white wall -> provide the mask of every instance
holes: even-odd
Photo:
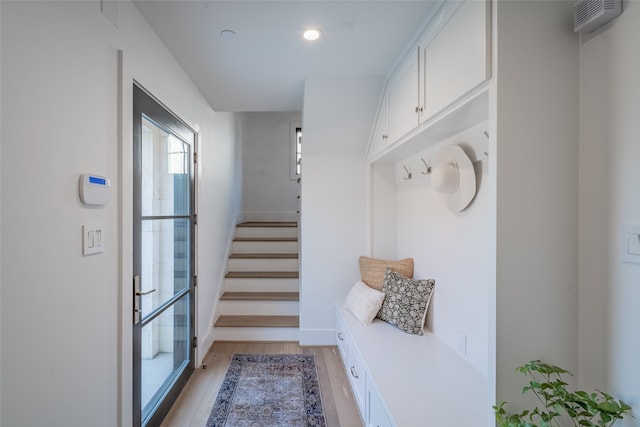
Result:
[[[397,230],[398,218],[396,174],[396,164],[383,162],[371,164],[369,168],[368,186],[367,191],[369,195],[369,215],[367,219],[370,224],[370,251],[367,255],[377,258],[392,260],[397,258]]]
[[[640,153],[638,118],[640,114],[640,87],[637,82],[640,71],[640,54],[636,43],[640,36],[640,3],[636,1],[624,1],[622,15],[602,29],[582,37],[580,49],[580,223],[580,287],[579,384],[585,388],[604,388],[633,406],[635,419],[619,424],[626,426],[638,425],[640,412],[640,265],[621,263],[621,225],[627,223],[640,223],[640,171],[638,164]]]
[[[305,82],[304,109],[304,170],[302,182],[301,233],[301,261],[300,342],[304,345],[335,343],[333,306],[334,302],[343,299],[359,277],[358,257],[367,251],[365,218],[366,214],[366,164],[364,153],[383,80],[376,78],[346,78],[342,79],[310,79]]]
[[[578,185],[578,39],[572,30],[572,2],[505,1],[494,3],[497,35],[494,39],[494,81],[491,117],[490,171],[495,171],[495,193],[491,195],[496,211],[496,281],[495,298],[489,311],[495,314],[495,364],[490,356],[490,378],[495,368],[497,399],[518,403],[524,378],[513,373],[515,367],[534,359],[541,359],[573,371],[577,368],[578,267],[577,251]]]
[[[130,2],[119,2],[119,28],[115,28],[99,11],[100,2],[2,2],[2,13],[2,189],[2,261],[2,420],[3,425],[111,426],[131,424],[131,224],[132,82],[134,78],[199,132],[201,162],[199,167],[200,259],[200,294],[198,336],[205,340],[212,314],[211,302],[202,298],[216,293],[229,233],[240,204],[239,170],[234,134],[234,115],[214,113]],[[83,209],[78,199],[78,174],[88,172],[106,175],[112,179],[112,198],[104,209]],[[81,256],[81,225],[90,220],[104,223],[106,249],[101,255]],[[119,48],[124,51],[122,67],[123,87],[119,84]]]
[[[2,116],[2,102],[0,102],[0,242],[2,242],[2,189]],[[2,376],[2,337],[3,333],[2,322],[2,269],[2,262],[0,261],[0,379]],[[2,423],[2,388],[0,385],[0,426]],[[0,86],[2,86],[2,55],[0,55]],[[0,7],[0,26],[2,21],[2,7]],[[2,244],[0,244],[0,260],[2,259]],[[2,45],[2,33],[0,30],[0,46]],[[0,54],[2,52],[2,48],[0,47]]]
[[[290,180],[290,123],[302,122],[302,114],[298,112],[256,112],[245,114],[246,120],[243,166],[244,170],[243,199],[244,219],[250,221],[262,220],[264,221],[297,220],[299,186],[296,180]]]
[[[2,285],[2,244],[0,243],[0,379],[2,376],[2,338],[3,334],[2,321]],[[2,172],[2,155],[1,157],[2,149],[2,109],[2,102],[0,102],[0,242],[2,241]],[[0,385],[0,426],[2,423],[2,388]],[[2,76],[2,57],[0,54],[0,86],[1,88]],[[2,21],[2,9],[0,6],[0,24]],[[0,32],[0,46],[2,37],[1,30]],[[0,48],[0,53],[2,49]]]
[[[488,333],[489,275],[490,267],[488,254],[490,249],[489,232],[488,162],[482,151],[486,151],[487,139],[483,132],[488,128],[485,122],[437,144],[413,157],[397,163],[396,170],[402,172],[406,164],[413,173],[411,179],[406,181],[402,178],[397,179],[397,258],[413,257],[414,261],[414,279],[435,279],[436,285],[426,326],[486,377],[488,366]],[[419,158],[432,159],[441,148],[452,144],[460,145],[475,163],[477,193],[468,207],[460,212],[453,212],[447,208],[439,193],[430,186],[430,176],[421,174],[424,168]],[[460,347],[461,334],[466,337],[466,351]]]
[[[212,113],[206,129],[202,129],[199,157],[198,208],[198,281],[197,334],[198,338],[197,367],[201,363],[208,349],[215,339],[213,325],[216,315],[215,309],[219,300],[226,271],[227,259],[231,251],[231,245],[235,230],[235,226],[241,214],[242,162],[242,143],[243,127],[242,118],[226,113]]]

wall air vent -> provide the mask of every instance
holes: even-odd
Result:
[[[590,32],[622,13],[622,0],[576,0],[574,7],[574,32]]]

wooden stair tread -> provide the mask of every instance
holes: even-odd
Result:
[[[296,271],[286,271],[282,272],[272,271],[231,271],[226,274],[225,278],[290,278],[299,278],[299,273]]]
[[[220,300],[249,301],[299,301],[299,292],[224,292]]]
[[[299,254],[295,253],[236,253],[229,256],[230,259],[297,259]]]
[[[296,242],[299,240],[295,237],[249,237],[241,238],[236,237],[233,242]]]
[[[272,316],[258,315],[254,316],[250,315],[221,315],[215,323],[215,327],[299,327],[299,316]]]
[[[244,223],[237,224],[236,227],[297,227],[297,222],[242,222]]]

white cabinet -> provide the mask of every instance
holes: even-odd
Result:
[[[427,27],[421,37],[392,73],[388,79],[370,141],[368,157],[374,159],[399,141],[410,139],[430,125],[430,120],[489,79],[490,0],[467,0],[462,2],[455,0],[449,0],[444,3],[436,17]],[[456,122],[456,118],[452,118],[451,122]],[[458,108],[457,113],[462,114]]]
[[[368,382],[367,386],[368,412],[368,420],[367,427],[392,427],[393,425],[386,413],[384,406],[377,390],[374,385]]]
[[[488,3],[484,1],[475,1],[467,0],[458,9],[432,40],[423,48],[424,67],[424,86],[422,111],[423,121],[433,116],[478,86],[489,78],[488,55],[489,28],[488,21]]]
[[[357,350],[353,345],[352,341],[342,322],[341,318],[337,315],[336,320],[336,338],[341,357],[344,363],[348,378],[357,403],[361,413],[364,414],[366,406],[365,379],[365,370],[362,359]]]
[[[415,50],[415,54],[407,56],[395,72],[390,80],[387,88],[388,106],[388,117],[389,139],[393,141],[397,140],[416,127],[419,123],[418,119],[419,89],[418,91],[419,75],[419,65],[418,54],[419,50]]]
[[[350,346],[349,353],[349,361],[347,369],[350,381],[354,395],[362,413],[365,412],[366,405],[366,392],[365,388],[366,384],[365,380],[366,378],[366,372],[362,358],[358,352],[357,347],[353,346]]]
[[[359,351],[345,325],[338,309],[336,312],[336,338],[339,351],[344,364],[348,379],[362,418],[366,426],[379,427],[395,427],[384,409],[384,405],[378,391]]]
[[[370,152],[380,152],[387,146],[390,141],[388,123],[388,94],[385,92],[379,106],[377,117],[371,137],[371,141]]]
[[[345,329],[339,317],[336,321],[336,340],[337,344],[342,360],[347,361],[349,357],[349,346],[348,342],[346,338],[346,334]]]

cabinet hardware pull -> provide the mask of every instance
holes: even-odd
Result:
[[[350,368],[350,372],[353,377],[357,379],[360,377],[358,376],[354,366],[351,366]]]
[[[345,340],[344,339],[341,332],[340,331],[337,335],[339,340],[341,341]]]

